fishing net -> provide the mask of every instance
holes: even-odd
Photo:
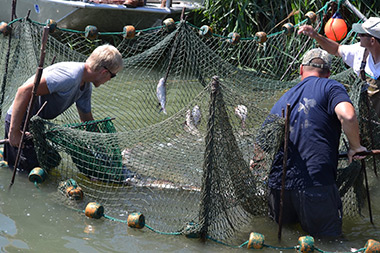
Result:
[[[124,68],[109,82],[93,90],[92,105],[95,121],[80,123],[75,105],[54,120],[48,121],[35,116],[31,119],[30,126],[41,166],[50,174],[49,180],[60,182],[73,182],[83,189],[86,202],[95,201],[103,205],[107,214],[120,217],[127,213],[140,212],[144,214],[146,223],[158,231],[180,233],[218,240],[229,243],[248,236],[242,232],[252,230],[256,217],[267,215],[266,199],[268,174],[274,154],[283,143],[284,133],[284,118],[273,118],[265,127],[261,127],[278,98],[299,81],[298,70],[303,55],[307,50],[316,46],[314,41],[305,36],[297,36],[295,30],[280,30],[268,35],[267,42],[259,42],[257,37],[236,40],[215,35],[207,36],[204,30],[183,21],[177,23],[173,32],[165,26],[139,31],[133,39],[124,38],[119,34],[117,46],[124,58]],[[43,25],[23,19],[14,22],[11,36],[0,35],[1,97],[1,117],[4,118],[18,88],[27,78],[35,73],[39,58]],[[373,111],[366,106],[360,80],[339,59],[335,57],[332,77],[345,85],[357,110],[359,117],[363,142],[370,149],[378,148],[379,122]],[[95,40],[86,39],[85,33],[59,29],[49,36],[46,48],[45,63],[68,61],[85,61],[89,53],[97,46],[112,39],[106,35]],[[358,217],[365,200],[362,171],[359,163],[347,164],[347,160],[343,159],[339,161],[338,182],[344,206],[345,217]],[[166,78],[166,114],[161,112],[156,93],[157,84],[162,77]],[[341,152],[347,152],[345,137],[342,136]],[[372,169],[376,163],[371,158],[367,160],[367,167]],[[347,38],[355,40],[355,35],[350,33]],[[260,148],[256,143],[259,139]]]

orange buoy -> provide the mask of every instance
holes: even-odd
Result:
[[[128,26],[124,26],[123,30],[124,36],[124,38],[129,39],[133,39],[135,36],[135,27],[131,25],[126,25]]]
[[[49,32],[50,34],[55,32],[56,28],[57,28],[57,24],[56,21],[55,21],[52,19],[47,19],[46,24],[49,28]]]
[[[365,247],[365,251],[363,252],[368,253],[373,253],[380,252],[380,244],[379,242],[372,239],[370,239],[366,242]]]
[[[339,13],[340,12],[336,12],[328,21],[325,26],[324,31],[325,31],[325,35],[332,40],[337,41],[337,42],[342,40],[343,39],[344,39],[347,34],[347,24]]]
[[[104,214],[104,207],[99,204],[95,202],[92,202],[88,203],[85,209],[85,215],[90,218],[94,218],[97,219],[101,218]]]
[[[287,23],[283,25],[282,28],[285,32],[285,34],[289,35],[293,33],[295,29],[294,30],[294,25],[291,23]]]
[[[264,235],[260,234],[261,233],[252,232],[250,235],[250,236],[247,247],[249,250],[250,248],[257,249],[262,249],[264,247],[264,243],[265,239]]]
[[[207,25],[203,25],[200,29],[199,33],[201,36],[210,37],[212,35],[213,31],[211,27]]]
[[[66,193],[67,197],[71,198],[72,199],[78,200],[82,200],[84,195],[82,189],[78,186],[79,187],[70,186],[66,189]]]
[[[29,181],[34,183],[38,183],[39,184],[44,182],[47,176],[47,174],[45,170],[39,167],[35,167],[32,171],[31,170],[28,176]]]
[[[314,246],[314,238],[310,236],[302,236],[301,238],[300,236],[298,241],[299,247],[299,251],[303,253],[310,253],[314,252],[315,247]]]
[[[1,33],[5,36],[9,35],[11,32],[11,27],[5,22],[0,22],[0,33]]]
[[[145,219],[144,215],[138,212],[139,213],[132,213],[128,215],[127,223],[129,227],[134,228],[142,229],[145,225]]]
[[[175,30],[176,29],[176,25],[174,19],[170,18],[168,18],[163,21],[163,26],[164,30],[170,33],[171,32]]]
[[[98,35],[98,31],[97,27],[92,25],[88,25],[87,27],[86,25],[85,32],[85,37],[90,40],[94,40],[97,39]]]
[[[263,43],[267,41],[267,35],[266,33],[261,31],[262,32],[257,32],[255,35],[256,38],[257,36],[257,40],[259,43]]]
[[[240,35],[238,33],[232,32],[230,33],[229,33],[227,37],[228,37],[227,40],[230,44],[235,45],[240,41]]]
[[[315,22],[317,17],[315,13],[316,12],[310,11],[305,14],[305,15],[308,20],[308,21],[310,24]]]

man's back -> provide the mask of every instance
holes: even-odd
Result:
[[[287,172],[286,189],[301,189],[313,186],[330,185],[335,183],[338,149],[341,130],[341,125],[334,111],[336,105],[344,101],[351,102],[343,85],[333,80],[325,78],[319,78],[315,76],[309,76],[287,92],[274,106],[270,113],[280,115],[285,108],[287,103],[291,105],[290,124],[290,129]],[[269,184],[271,188],[280,189],[281,187],[283,149],[276,156],[272,169]]]

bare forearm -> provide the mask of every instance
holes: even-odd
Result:
[[[10,125],[10,131],[20,131],[20,127],[23,119],[25,115],[31,95],[30,91],[26,89],[19,89],[17,93],[13,104],[12,111],[12,115]]]
[[[342,128],[344,132],[348,139],[350,148],[355,149],[356,149],[360,148],[361,144],[360,143],[359,131],[358,122],[356,118],[356,117],[350,120],[344,120],[342,124]]]
[[[330,54],[334,55],[339,56],[339,47],[340,45],[336,42],[322,35],[317,33],[317,34],[314,38],[322,48],[328,52]]]
[[[304,26],[299,27],[298,34],[303,34],[312,38],[316,40],[321,47],[329,53],[333,55],[339,56],[339,47],[340,45],[336,42],[316,32],[312,26],[308,25],[304,25]]]
[[[347,102],[341,102],[335,107],[335,111],[337,116],[341,123],[344,132],[348,139],[349,143],[349,147],[348,156],[349,162],[351,162],[355,154],[366,151],[365,147],[361,146],[360,142],[359,129],[358,121],[355,112],[354,108],[351,103]],[[365,157],[357,157],[361,159]]]
[[[78,108],[79,117],[80,115],[80,120],[83,122],[90,121],[94,120],[92,113],[93,112],[85,113],[81,112]]]

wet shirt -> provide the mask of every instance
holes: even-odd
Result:
[[[39,116],[45,119],[53,119],[62,113],[72,105],[76,103],[77,108],[84,113],[89,113],[91,110],[91,96],[92,88],[91,83],[85,83],[82,88],[80,87],[84,70],[84,63],[74,62],[62,62],[49,66],[43,70],[43,75],[46,79],[48,89],[50,93],[46,95],[37,97],[33,115],[39,110],[46,101],[47,103],[39,114]],[[11,114],[12,110],[12,107],[8,110],[8,114]],[[28,81],[34,80],[34,76],[32,76]]]
[[[271,110],[271,113],[281,116],[283,108],[286,112],[287,103],[291,108],[289,130],[289,143],[286,180],[285,181],[285,189],[302,189],[313,186],[331,185],[335,183],[337,171],[339,141],[341,133],[341,124],[335,113],[335,109],[336,105],[342,102],[351,102],[344,86],[335,80],[311,76],[306,78],[284,94]],[[283,165],[283,148],[276,154],[269,177],[269,187],[276,189],[281,189]]]

